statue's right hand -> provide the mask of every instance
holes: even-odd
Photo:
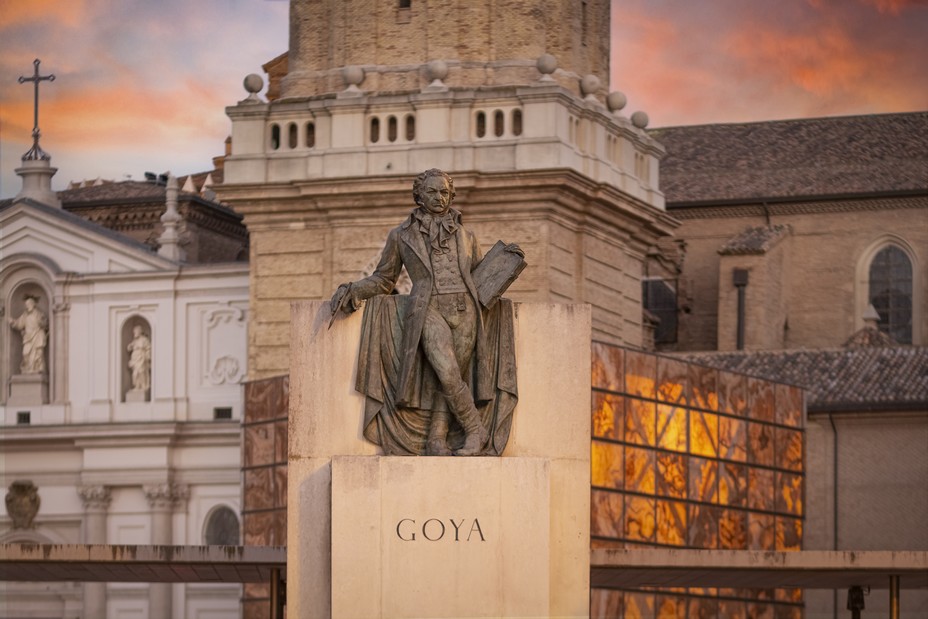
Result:
[[[349,295],[351,285],[350,284],[343,284],[338,287],[333,295],[330,303],[331,311],[333,315],[341,308],[344,313],[350,313],[354,311],[354,306],[351,302],[350,295],[348,299],[344,298]]]

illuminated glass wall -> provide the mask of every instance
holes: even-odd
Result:
[[[611,345],[594,343],[592,373],[592,488],[591,531],[593,547],[654,547],[723,549],[800,550],[803,512],[803,397],[801,389]],[[801,592],[797,590],[688,589],[666,590],[592,591],[592,617],[677,617],[762,618],[801,617]]]

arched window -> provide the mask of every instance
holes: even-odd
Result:
[[[272,150],[278,150],[280,146],[281,133],[279,125],[273,124],[271,127],[271,139],[270,146]]]
[[[485,113],[481,111],[477,113],[476,118],[476,135],[479,139],[486,135],[486,117]]]
[[[379,140],[380,126],[380,122],[378,117],[372,117],[370,125],[370,143],[377,143]]]
[[[912,325],[913,305],[913,273],[912,264],[905,252],[895,245],[889,245],[877,253],[870,264],[869,273],[869,301],[880,316],[879,329],[901,344],[911,344],[913,337]]]
[[[412,115],[407,115],[405,119],[405,136],[407,141],[413,141],[415,138],[415,117]]]
[[[207,519],[204,532],[204,540],[207,545],[231,545],[236,546],[240,544],[240,526],[238,518],[235,512],[231,509],[225,506],[219,506],[210,513]]]
[[[315,127],[313,122],[308,122],[305,128],[306,148],[313,148],[315,145]]]
[[[288,146],[291,150],[297,147],[298,137],[298,131],[296,123],[290,123],[288,126]]]
[[[388,141],[392,143],[396,141],[397,137],[398,129],[398,125],[396,117],[391,115],[388,119]]]
[[[494,116],[494,132],[495,136],[499,137],[503,136],[504,132],[504,113],[500,110],[496,110]]]
[[[514,136],[520,136],[522,133],[522,113],[520,109],[515,109],[512,113],[512,132]]]

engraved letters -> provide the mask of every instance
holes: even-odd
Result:
[[[462,526],[469,520],[462,517],[459,521],[452,518],[448,519],[448,526],[443,520],[436,518],[430,518],[424,521],[419,525],[415,519],[403,518],[396,523],[396,536],[403,541],[410,542],[424,539],[431,542],[446,540],[455,542],[486,541],[478,518],[472,520],[469,528]]]

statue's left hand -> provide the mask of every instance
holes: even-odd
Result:
[[[516,254],[523,258],[524,258],[524,253],[517,243],[510,243],[505,246],[504,249],[507,252]]]

